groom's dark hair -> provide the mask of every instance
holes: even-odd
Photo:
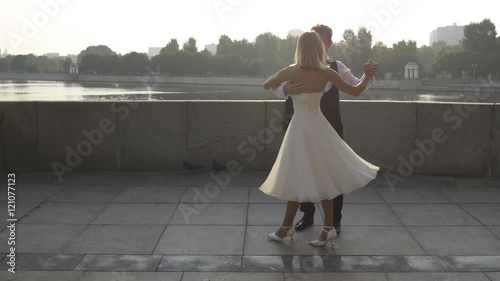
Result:
[[[328,36],[331,40],[332,36],[332,29],[329,27],[325,25],[321,24],[317,24],[311,28],[311,30],[316,32],[321,36]]]

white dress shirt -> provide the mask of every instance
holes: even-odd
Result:
[[[336,60],[338,71],[337,71],[342,79],[353,86],[359,84],[363,79],[365,75],[364,75],[360,78],[358,78],[352,74],[351,70],[340,61]],[[287,99],[289,95],[285,94],[283,89],[287,81],[285,81],[276,88],[271,90],[278,96],[278,97],[286,100]],[[367,89],[370,87],[373,81],[373,77],[369,82],[366,88]]]

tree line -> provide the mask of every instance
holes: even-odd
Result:
[[[259,35],[252,43],[246,39],[234,40],[225,35],[220,36],[215,56],[207,50],[199,51],[196,45],[196,39],[190,38],[180,46],[178,40],[173,38],[161,49],[160,54],[150,58],[144,53],[131,52],[124,55],[118,54],[105,45],[89,46],[78,55],[79,73],[143,75],[149,72],[164,75],[200,75],[263,76],[268,75],[293,62],[298,37],[291,36],[283,39],[269,32]],[[341,61],[349,67],[355,75],[362,75],[362,64],[371,58],[379,62],[378,78],[383,78],[387,75],[393,78],[403,78],[405,64],[412,61],[420,65],[420,76],[457,78],[492,75],[493,78],[500,79],[500,38],[497,34],[495,25],[488,19],[465,26],[463,39],[460,45],[450,46],[443,42],[438,42],[430,46],[418,47],[414,40],[402,40],[388,47],[381,42],[372,43],[372,34],[363,26],[356,32],[350,29],[343,32],[343,40],[333,45],[329,52],[330,57]],[[0,71],[29,72],[66,72],[72,63],[70,59],[50,58],[31,55],[9,56],[0,60]]]

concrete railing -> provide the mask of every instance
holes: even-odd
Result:
[[[182,160],[208,166],[214,159],[223,164],[233,159],[246,170],[269,170],[276,158],[284,133],[281,129],[283,106],[283,101],[180,101],[146,102],[131,103],[93,102],[1,102],[0,170],[4,172],[15,171],[57,171],[61,172],[94,170],[105,171],[157,171],[182,169]],[[487,176],[500,177],[500,105],[488,104],[456,104],[438,103],[345,101],[341,103],[345,140],[359,155],[374,164],[383,166],[401,175],[418,174],[453,176]]]

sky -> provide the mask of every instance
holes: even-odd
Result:
[[[429,45],[429,33],[438,27],[456,24],[463,25],[489,18],[500,30],[500,15],[490,0],[476,0],[465,5],[451,0],[370,0],[344,1],[320,0],[181,0],[177,1],[163,0],[120,1],[116,0],[0,0],[0,47],[2,51],[6,48],[10,54],[23,54],[32,53],[40,55],[46,53],[77,54],[90,45],[106,45],[116,52],[123,54],[133,51],[148,53],[148,47],[164,47],[172,38],[176,38],[181,45],[190,37],[194,37],[197,41],[198,50],[203,50],[205,45],[218,42],[219,37],[224,34],[233,39],[247,39],[252,42],[259,34],[270,32],[284,39],[290,29],[308,30],[317,23],[325,24],[333,28],[333,42],[341,41],[343,30],[367,27],[372,33],[374,42],[380,41],[390,46],[401,40],[416,40],[418,46]]]

